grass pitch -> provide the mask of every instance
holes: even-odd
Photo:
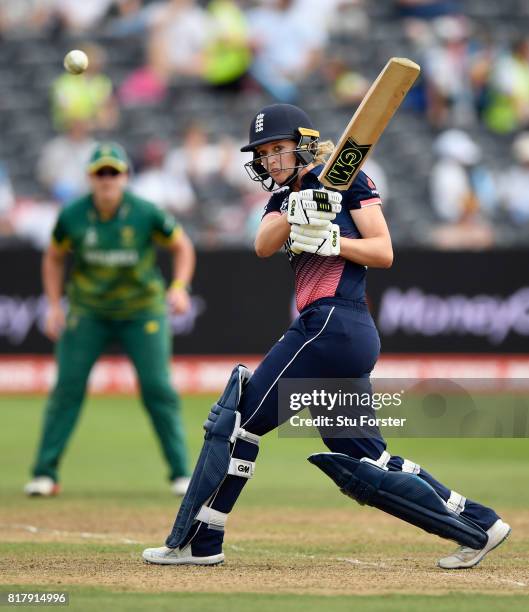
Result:
[[[316,439],[279,439],[274,432],[264,438],[254,479],[248,484],[228,524],[225,565],[211,568],[145,566],[139,558],[143,547],[161,545],[174,519],[179,502],[169,494],[165,468],[147,417],[135,398],[93,398],[88,401],[61,470],[63,494],[56,499],[27,499],[21,493],[38,439],[43,397],[4,397],[0,397],[0,591],[68,590],[71,610],[113,609],[118,610],[218,610],[219,605],[232,611],[247,610],[348,610],[360,605],[363,610],[526,610],[529,606],[529,439],[391,440],[388,450],[414,460],[461,493],[495,507],[513,527],[512,538],[473,570],[446,572],[435,568],[435,561],[453,548],[452,544],[431,536],[373,509],[362,508],[338,492],[332,482],[305,460],[306,456],[325,447]],[[202,442],[202,423],[215,397],[185,397],[184,412],[192,458],[196,457]]]

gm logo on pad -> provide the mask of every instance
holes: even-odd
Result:
[[[252,462],[239,459],[232,459],[232,463],[230,467],[229,473],[248,479],[252,477],[254,472],[254,466]]]

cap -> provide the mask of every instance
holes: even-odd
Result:
[[[87,169],[89,173],[94,173],[104,167],[110,167],[124,173],[128,171],[130,164],[126,153],[122,146],[114,142],[98,144],[91,156]]]
[[[288,104],[274,104],[263,108],[260,112],[256,114],[252,121],[249,132],[249,144],[241,148],[242,152],[252,151],[256,146],[277,140],[291,139],[298,142],[302,135],[318,138],[320,133],[315,129],[308,115],[301,108]]]

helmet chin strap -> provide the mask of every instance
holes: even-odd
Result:
[[[285,182],[280,185],[274,181],[274,183],[279,185],[281,188],[289,186],[293,183],[295,182],[299,175],[299,172],[303,169],[310,165],[311,161],[310,163],[303,163],[295,167],[293,173],[289,176]]]
[[[264,181],[260,183],[265,191],[272,192],[282,188],[290,186],[297,178],[299,174],[300,168],[296,168],[293,172],[284,182],[280,184],[270,177],[269,178],[273,181],[269,186],[265,185]]]
[[[299,172],[301,168],[297,167],[294,171],[287,179],[285,182],[280,185],[280,187],[284,187],[289,186],[298,178]]]
[[[296,157],[299,163],[295,168],[293,173],[290,176],[281,186],[282,187],[290,186],[294,182],[295,182],[299,175],[300,171],[310,165],[315,160],[309,161],[307,164],[306,160],[301,159],[299,153],[295,153]]]
[[[290,186],[296,181],[299,176],[299,172],[303,169],[310,165],[312,161],[307,163],[305,160],[300,160],[297,154],[296,155],[299,165],[295,166],[291,175],[281,184],[276,181],[269,175],[269,177],[273,182],[268,186],[265,185],[264,181],[261,182],[262,187],[266,191],[270,192],[286,187]],[[275,184],[277,187],[273,188]]]

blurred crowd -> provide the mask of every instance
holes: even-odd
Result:
[[[31,36],[53,41],[76,40],[90,57],[89,71],[78,77],[59,71],[50,86],[49,117],[56,134],[41,150],[35,172],[41,193],[20,193],[10,180],[8,158],[0,164],[0,241],[21,235],[42,246],[58,209],[87,189],[84,166],[96,140],[103,136],[119,140],[123,116],[130,109],[146,108],[159,113],[171,92],[182,90],[234,97],[252,96],[304,105],[303,90],[308,81],[329,92],[329,107],[350,110],[363,98],[379,65],[368,71],[360,53],[378,26],[364,0],[93,0],[0,0],[0,53],[3,39]],[[414,242],[445,248],[491,248],[515,238],[529,226],[529,36],[523,27],[506,37],[465,14],[464,3],[456,0],[381,0],[387,11],[385,20],[396,24],[407,54],[423,66],[421,78],[408,97],[405,111],[421,119],[428,131],[432,164],[428,178],[428,228]],[[244,134],[211,130],[206,121],[186,118],[175,134],[153,135],[130,153],[135,163],[130,188],[179,216],[200,246],[250,245],[267,195],[248,179],[242,167],[247,158],[239,152]],[[104,43],[86,42],[103,37],[142,45],[142,60],[115,79]],[[394,161],[387,156],[372,162],[369,170],[392,206],[392,216],[398,215],[399,205],[391,201],[394,186],[383,169]],[[497,160],[484,148],[496,139],[509,156]],[[496,227],[508,228],[499,240]]]

